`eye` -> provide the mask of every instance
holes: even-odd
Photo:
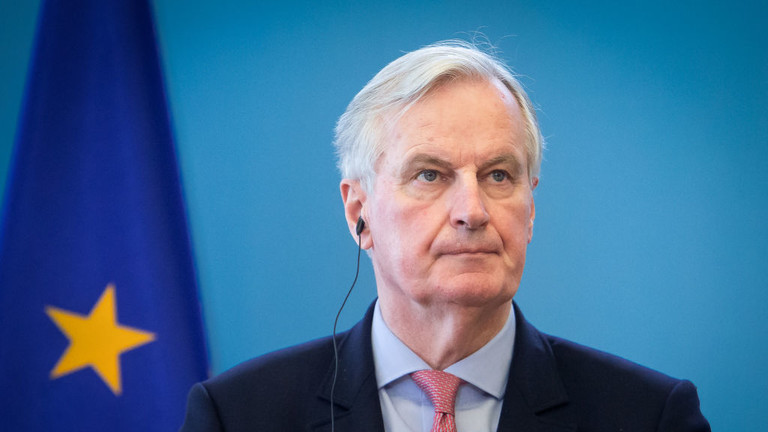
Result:
[[[426,169],[427,170],[423,170],[418,174],[417,178],[423,181],[428,182],[433,182],[437,180],[439,175],[437,171],[436,170]]]
[[[504,171],[499,170],[495,170],[490,173],[490,177],[493,181],[498,182],[502,182],[508,179],[509,175]]]

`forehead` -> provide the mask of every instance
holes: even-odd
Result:
[[[485,81],[464,79],[445,83],[433,89],[401,115],[390,128],[384,152],[377,165],[392,164],[398,165],[424,154],[458,163],[465,161],[497,157],[501,154],[512,154],[524,158],[526,137],[523,118],[518,102],[508,89],[499,81]]]

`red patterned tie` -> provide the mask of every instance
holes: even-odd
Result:
[[[431,432],[456,432],[454,408],[457,391],[461,380],[452,374],[441,371],[433,370],[421,370],[411,374],[412,378],[420,388],[424,391],[431,401],[435,408],[435,415]]]

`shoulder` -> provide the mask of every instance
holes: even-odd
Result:
[[[513,360],[518,378],[523,379],[527,376],[549,377],[548,383],[552,384],[554,393],[561,384],[569,395],[582,389],[591,394],[596,395],[611,393],[635,395],[639,390],[657,393],[667,392],[681,381],[672,377],[617,356],[558,337],[550,335],[540,331],[527,321],[515,303],[516,325],[516,337]],[[632,388],[631,392],[623,391]],[[529,390],[534,391],[534,386]]]
[[[309,425],[328,423],[329,404],[334,372],[334,340],[329,336],[266,354],[244,362],[210,379],[195,385],[189,395],[187,414],[184,431],[218,430],[207,425],[215,424],[228,431],[253,430],[270,431],[305,430]],[[341,377],[338,381],[337,396],[341,399],[343,389],[353,393],[366,383],[365,377],[372,374],[373,364],[370,342],[371,307],[363,320],[347,331],[338,333],[336,337]]]
[[[188,396],[186,418],[181,430],[185,432],[210,431],[236,431],[255,430],[270,431],[299,430],[305,428],[311,419],[319,416],[316,400],[333,359],[333,343],[331,338],[323,338],[267,354],[242,363],[214,377],[194,386]]]
[[[313,390],[307,387],[311,385],[319,386],[329,369],[333,358],[333,344],[330,336],[272,352],[246,361],[204,382],[203,385],[214,399],[227,398],[249,398],[260,397],[262,390],[271,397],[275,397],[274,388],[289,389],[294,386],[301,386],[301,393],[307,393]]]
[[[270,353],[244,362],[214,377],[194,386],[188,397],[186,418],[182,431],[212,431],[219,430],[236,431],[255,430],[270,431],[301,430],[315,418],[328,413],[319,411],[316,402],[333,360],[333,341],[328,337]]]
[[[554,336],[542,334],[551,348],[563,379],[571,380],[575,384],[582,383],[588,378],[595,386],[606,385],[621,387],[631,387],[636,390],[646,388],[664,392],[670,389],[681,381],[665,374],[618,356]]]
[[[691,382],[675,378],[623,358],[567,340],[540,332],[526,321],[515,303],[516,323],[516,338],[507,394],[518,398],[537,413],[546,413],[547,418],[567,424],[577,424],[585,430],[664,431],[709,431],[709,426],[700,411],[696,388]]]
[[[708,431],[709,427],[701,412],[696,388],[690,381],[676,378],[620,357],[553,336],[543,335],[552,349],[561,381],[568,395],[569,405],[584,415],[583,423],[615,421],[617,426],[632,424],[639,431],[641,426],[647,424],[649,430],[669,430]],[[592,407],[601,407],[596,412]]]
[[[313,425],[321,425],[328,422],[335,361],[333,339],[329,336],[266,354],[244,362],[210,379],[195,385],[189,393],[186,418],[182,431],[187,432],[225,430],[233,432],[251,430],[270,431],[305,430]],[[349,330],[336,334],[340,376],[336,390],[339,402],[342,398],[344,391],[355,396],[363,385],[371,385],[365,378],[372,374],[373,364],[370,339],[371,319],[373,307],[371,307],[365,317]],[[372,386],[375,395],[375,381]]]

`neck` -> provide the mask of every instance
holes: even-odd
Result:
[[[403,304],[380,297],[379,301],[383,319],[392,332],[407,346],[435,370],[442,370],[474,353],[485,345],[502,329],[508,318],[511,307],[511,301],[491,306],[464,306],[453,303],[424,305],[413,302]]]

